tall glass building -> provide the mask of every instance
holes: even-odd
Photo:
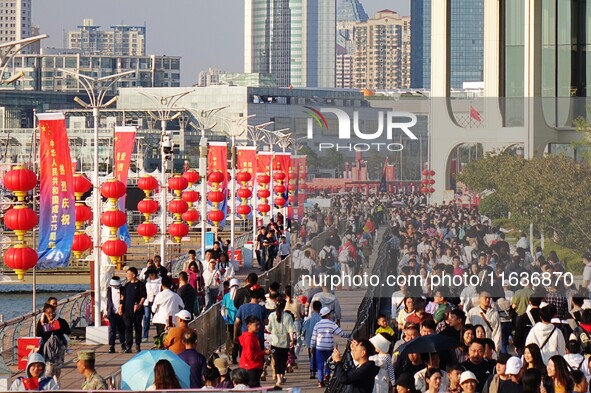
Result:
[[[456,89],[462,88],[464,82],[483,82],[484,50],[484,0],[451,0],[448,11],[450,42],[450,87]],[[431,84],[431,0],[411,0],[411,87],[429,89]]]
[[[279,86],[312,87],[331,88],[335,86],[336,50],[336,0],[245,0],[245,73],[269,73],[275,76]]]

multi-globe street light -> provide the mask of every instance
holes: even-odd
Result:
[[[92,109],[94,126],[93,179],[93,248],[94,270],[94,327],[101,327],[101,310],[100,277],[101,243],[100,224],[100,207],[101,203],[99,177],[99,154],[98,150],[99,134],[99,114],[100,110],[105,108],[116,102],[117,96],[104,103],[106,94],[110,91],[115,83],[120,79],[126,76],[132,75],[136,71],[129,71],[105,76],[100,78],[88,76],[80,73],[65,69],[59,70],[77,79],[87,94],[89,102],[87,103],[77,97],[73,100],[85,108]]]
[[[190,90],[166,96],[140,92],[140,94],[152,100],[156,105],[156,110],[158,114],[155,118],[160,121],[161,127],[160,149],[161,157],[160,192],[160,230],[161,234],[160,241],[160,255],[163,265],[167,262],[166,256],[167,210],[167,181],[166,176],[168,169],[168,165],[170,160],[172,171],[174,170],[174,142],[170,132],[166,128],[168,122],[176,119],[181,116],[181,109],[175,107],[179,100],[194,90]]]

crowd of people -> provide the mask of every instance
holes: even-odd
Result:
[[[423,195],[362,195],[353,193],[333,196],[330,212],[313,207],[299,224],[279,217],[260,229],[254,246],[259,268],[266,272],[279,260],[291,255],[294,277],[342,274],[359,275],[368,266],[369,255],[373,252],[379,228],[388,254],[378,256],[384,265],[382,272],[401,278],[380,304],[383,313],[373,322],[376,328],[373,337],[353,339],[340,325],[342,310],[333,289],[326,284],[310,287],[301,297],[292,286],[273,282],[266,289],[259,286],[257,273],[250,273],[242,287],[227,257],[228,243],[217,243],[200,262],[192,251],[175,284],[157,256],[141,273],[129,267],[125,287],[116,276],[110,282],[107,315],[110,321],[109,350],[114,353],[117,340],[124,352],[139,351],[153,323],[162,339],[161,346],[179,354],[191,367],[191,388],[256,388],[270,376],[275,388],[282,388],[297,362],[302,346],[308,350],[310,378],[322,389],[333,377],[340,383],[352,386],[352,392],[413,392],[542,393],[587,392],[590,375],[589,355],[591,351],[591,254],[583,254],[583,285],[577,288],[555,251],[545,255],[540,248],[533,251],[524,233],[514,234],[494,225],[475,208],[448,204],[429,206]],[[221,315],[228,329],[227,357],[216,358],[196,352],[197,334],[188,325],[191,320],[221,300]],[[59,374],[59,357],[47,359],[48,344],[67,334],[67,323],[58,324],[63,331],[48,334],[42,328],[56,318],[50,305],[37,331],[42,338],[42,360],[33,357],[27,377],[40,369],[55,382]],[[155,389],[171,389],[181,387],[170,364],[161,360],[155,368]],[[334,336],[348,338],[353,368],[344,365],[342,352],[335,344]],[[89,354],[81,354],[81,369],[88,384],[97,379]],[[326,228],[334,228],[319,250],[313,248],[309,240]],[[435,285],[434,277],[463,277],[459,285]],[[438,350],[415,352],[411,344],[426,341]],[[13,385],[17,391],[26,385],[20,380]],[[46,381],[46,391],[54,385]]]

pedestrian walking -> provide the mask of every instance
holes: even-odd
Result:
[[[66,338],[71,332],[69,324],[62,318],[56,318],[55,313],[55,308],[49,304],[45,304],[43,308],[43,314],[41,318],[37,323],[36,328],[36,336],[41,338],[39,346],[39,351],[44,357],[45,372],[47,377],[55,377],[59,379],[61,372],[68,343]]]
[[[137,269],[131,266],[126,273],[128,281],[124,288],[122,302],[122,314],[126,332],[126,353],[131,353],[135,335],[136,352],[141,352],[142,330],[142,321],[144,314],[144,303],[147,297],[145,284],[137,279]]]
[[[314,327],[311,339],[311,349],[316,350],[316,356],[318,379],[318,387],[323,388],[330,377],[330,370],[326,368],[326,362],[333,352],[335,345],[333,336],[336,335],[343,337],[348,337],[349,334],[344,331],[334,322],[330,319],[331,309],[327,307],[323,307],[320,311],[321,320]]]
[[[125,338],[125,327],[122,316],[122,298],[121,281],[118,276],[113,276],[110,281],[107,290],[107,317],[109,321],[109,348],[108,353],[115,353],[115,344],[118,337],[122,351],[126,351]]]

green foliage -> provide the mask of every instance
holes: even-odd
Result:
[[[587,164],[579,164],[567,158],[554,156],[526,160],[506,155],[492,156],[470,164],[459,178],[471,189],[478,192],[488,190],[493,192],[497,201],[486,202],[486,197],[482,200],[486,208],[492,208],[488,204],[498,206],[504,205],[511,214],[512,223],[518,228],[527,228],[531,222],[536,229],[547,234],[556,234],[561,245],[581,251],[588,249],[591,238],[591,183],[591,170]]]
[[[571,272],[576,275],[581,274],[583,270],[584,266],[582,260],[580,252],[571,248],[565,247],[561,245],[546,237],[543,252],[547,257],[551,251],[555,251],[560,259],[565,265],[567,271]],[[540,246],[541,244],[539,240],[534,241],[534,247]]]
[[[479,206],[479,210],[484,214],[493,219],[507,217],[509,211],[507,203],[495,192],[481,199]]]

